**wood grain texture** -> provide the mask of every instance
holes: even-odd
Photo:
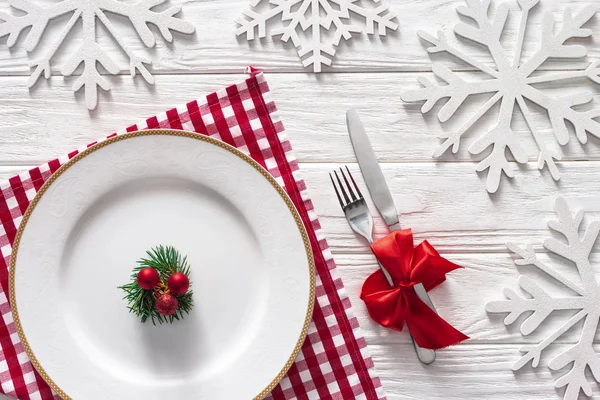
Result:
[[[100,92],[99,107],[90,113],[85,107],[82,93],[71,93],[72,78],[57,76],[38,82],[31,90],[27,89],[28,62],[41,53],[26,54],[21,44],[8,51],[5,38],[0,41],[0,181],[140,120],[243,79],[242,71],[248,64],[264,69],[307,185],[386,390],[390,399],[445,399],[536,400],[561,398],[562,392],[552,388],[557,375],[545,368],[553,353],[578,340],[579,325],[558,340],[535,371],[529,366],[514,374],[509,368],[518,359],[520,345],[540,341],[567,318],[569,313],[554,313],[539,331],[525,338],[519,333],[518,324],[505,328],[502,315],[487,315],[485,302],[502,298],[503,287],[516,288],[519,273],[540,278],[548,292],[564,293],[563,289],[530,268],[516,267],[504,243],[509,240],[522,245],[532,241],[537,249],[549,234],[546,222],[554,217],[553,199],[563,194],[572,206],[587,211],[586,221],[600,218],[600,140],[592,139],[583,147],[572,134],[571,143],[561,148],[555,143],[546,112],[534,107],[535,121],[549,147],[561,151],[564,160],[557,165],[563,176],[558,184],[536,168],[537,150],[522,116],[517,111],[513,125],[531,163],[517,168],[516,178],[502,181],[499,192],[490,196],[485,190],[485,174],[475,173],[476,162],[486,154],[474,158],[466,149],[476,136],[492,127],[499,111],[495,108],[474,128],[456,155],[446,154],[436,161],[431,158],[440,134],[458,129],[487,98],[481,95],[467,101],[455,117],[445,124],[439,123],[436,114],[442,104],[423,116],[419,104],[404,104],[400,99],[401,92],[418,87],[417,77],[430,74],[432,61],[441,61],[469,78],[479,78],[470,67],[444,56],[431,56],[415,33],[421,29],[433,34],[439,29],[449,32],[459,19],[454,10],[461,0],[389,0],[392,9],[399,14],[400,29],[382,40],[360,35],[340,47],[329,73],[314,75],[304,70],[292,46],[270,38],[249,43],[234,36],[234,19],[248,6],[248,0],[170,0],[170,4],[183,5],[181,16],[197,25],[195,36],[176,35],[172,45],[159,41],[155,49],[144,49],[132,28],[120,17],[110,16],[132,50],[151,56],[157,85],[149,86],[139,76],[132,80],[124,69],[119,76],[110,77],[112,92]],[[346,129],[344,112],[351,107],[357,108],[369,134],[405,227],[412,227],[417,241],[427,239],[449,259],[464,266],[430,294],[441,315],[472,338],[464,344],[440,351],[435,363],[427,368],[418,362],[406,333],[391,332],[374,325],[358,297],[363,280],[377,268],[366,244],[349,229],[330,186],[326,173],[347,163],[364,189]],[[540,22],[543,11],[557,11],[556,18],[562,21],[562,11],[567,5],[576,10],[596,0],[545,0],[533,13],[524,48],[526,58],[539,47]],[[555,59],[543,65],[544,70],[584,69],[592,59],[600,59],[600,17],[596,17],[585,26],[593,30],[594,37],[576,41],[588,45],[590,59],[571,62]],[[595,108],[600,106],[600,86],[584,81],[542,87],[549,93],[562,96],[586,90],[593,92]],[[515,0],[503,41],[508,53],[513,49],[518,21]],[[128,65],[114,43],[102,33],[100,43],[122,66]],[[58,73],[61,63],[78,43],[76,26],[74,41],[62,47],[52,70]],[[55,21],[38,50],[46,49],[58,32],[61,21]],[[490,55],[477,46],[467,45],[477,59],[491,66]],[[542,254],[568,275],[574,270],[556,258]],[[595,268],[600,268],[600,244],[596,245],[592,258]],[[386,233],[382,220],[376,216],[376,237]],[[595,386],[595,398],[600,398],[600,390]],[[0,11],[9,8],[3,1]]]
[[[547,367],[548,360],[558,353],[564,346],[559,345],[549,350],[549,354],[536,370],[528,366],[514,373],[510,368],[518,356],[518,345],[489,345],[459,346],[438,352],[437,360],[429,366],[422,366],[411,353],[415,352],[410,344],[395,344],[393,345],[372,345],[371,350],[376,360],[376,366],[383,380],[389,399],[413,400],[417,399],[454,400],[466,399],[531,400],[540,400],[563,399],[564,390],[553,388],[554,381],[566,371],[552,372]],[[590,399],[582,395],[580,399]]]
[[[421,103],[403,103],[399,94],[404,90],[418,87],[418,73],[304,74],[268,74],[268,79],[287,131],[292,140],[296,155],[300,162],[351,162],[355,159],[346,128],[345,111],[352,106],[358,110],[380,161],[409,163],[422,162],[433,163],[432,154],[441,142],[438,135],[457,130],[485,100],[485,96],[468,101],[456,116],[444,125],[439,122],[435,113],[443,103],[424,116],[420,111]],[[0,77],[0,113],[3,117],[0,139],[0,165],[22,163],[39,164],[56,155],[71,151],[74,145],[84,145],[110,132],[131,124],[244,78],[243,74],[220,75],[158,75],[155,86],[149,86],[139,76],[132,80],[129,76],[107,77],[114,83],[111,92],[101,92],[98,109],[90,112],[85,107],[82,91],[74,94],[70,90],[71,79],[58,78],[41,82],[29,91],[26,86],[27,77]],[[535,123],[549,148],[558,150],[566,161],[600,160],[600,140],[590,137],[587,145],[582,146],[572,132],[570,143],[562,148],[556,143],[546,112],[535,108]],[[458,154],[446,154],[438,159],[438,166],[446,162],[467,162],[473,171],[475,166],[474,162],[485,155],[473,156],[466,151],[474,139],[497,122],[498,109],[491,109],[489,115],[476,125],[463,141]],[[521,113],[515,110],[514,129],[531,161],[537,161],[537,149]],[[586,90],[594,92],[594,105],[600,108],[600,86],[583,82],[567,85],[562,85],[548,88],[549,92],[564,95]],[[71,129],[63,129],[65,117],[70,121]]]
[[[235,35],[236,25],[234,21],[249,4],[249,0],[170,0],[169,5],[182,5],[181,17],[195,24],[196,32],[192,37],[176,34],[172,44],[159,40],[154,50],[149,50],[144,47],[133,28],[120,16],[109,16],[121,34],[124,41],[133,52],[152,55],[153,71],[160,74],[178,73],[237,73],[250,64],[271,72],[304,72],[293,45],[269,37],[248,43],[245,39]],[[357,71],[430,71],[431,63],[423,42],[415,35],[419,29],[434,34],[440,29],[450,33],[454,25],[461,21],[454,10],[461,1],[453,0],[388,0],[391,9],[398,14],[399,30],[382,39],[358,34],[350,41],[341,45],[333,65],[326,72]],[[532,19],[524,47],[524,57],[530,56],[539,46],[540,22],[544,11],[555,11],[557,20],[562,21],[562,12],[567,5],[576,10],[591,2],[586,0],[545,0],[532,12]],[[5,47],[5,37],[0,43],[0,73],[4,75],[29,75],[28,56],[22,45],[9,50]],[[518,23],[516,1],[512,1],[511,19],[503,37],[507,50],[513,49]],[[53,70],[58,72],[61,63],[79,43],[80,26],[76,26],[72,33],[74,39],[59,50]],[[596,34],[595,38],[584,41],[589,45],[591,58],[600,58],[599,38],[600,22],[596,18],[587,25]],[[114,49],[112,56],[124,66],[122,73],[128,73],[124,55],[118,51],[114,41],[103,32],[99,41],[103,48]],[[574,69],[587,67],[586,61],[565,62],[554,59],[543,67],[547,69]],[[50,45],[59,33],[53,26],[40,45],[42,50]],[[476,46],[469,46],[474,50],[478,60],[491,64],[491,57]],[[442,55],[435,60],[450,60],[456,68],[471,69],[468,65],[454,61]],[[66,23],[68,17],[52,24],[60,26]],[[6,3],[2,3],[3,9],[8,9]],[[34,57],[40,53],[34,52]]]
[[[548,220],[555,218],[554,207],[554,197],[559,193],[567,197],[575,209],[581,208],[587,211],[588,220],[600,217],[596,176],[600,165],[595,162],[565,163],[560,166],[566,177],[558,187],[548,175],[539,173],[532,164],[527,165],[531,170],[504,183],[499,193],[490,196],[484,189],[482,182],[483,177],[473,172],[473,166],[467,163],[418,163],[384,164],[383,171],[398,209],[402,225],[413,229],[417,240],[427,239],[443,253],[482,253],[507,252],[505,245],[506,240],[524,244],[530,241],[539,243],[550,234],[546,224]],[[303,170],[316,208],[330,243],[337,252],[367,252],[366,246],[356,238],[347,224],[332,192],[327,172],[339,166],[334,164],[305,164]],[[382,220],[377,215],[375,230],[377,237],[387,231]],[[358,183],[365,189],[357,165],[350,165],[350,169],[357,177]]]

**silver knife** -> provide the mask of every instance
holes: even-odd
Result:
[[[391,231],[401,229],[398,214],[390,192],[363,125],[356,111],[352,109],[347,112],[347,125],[352,144],[363,176],[374,204],[385,221]],[[419,347],[413,340],[417,354],[421,362],[428,364],[432,363],[435,359],[435,351]],[[436,311],[434,306],[422,283],[414,286],[415,291],[419,298],[429,306],[432,310]]]

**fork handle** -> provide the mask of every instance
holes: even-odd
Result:
[[[434,350],[423,348],[418,345],[410,333],[410,326],[409,329],[409,335],[411,339],[416,352],[418,358],[422,363],[427,365],[433,363],[436,358],[436,354]],[[422,283],[420,283],[414,286],[415,291],[419,298],[427,304],[431,308],[435,311],[435,309]],[[379,268],[381,269],[391,286],[393,286],[393,282],[391,277],[386,269],[378,261]]]

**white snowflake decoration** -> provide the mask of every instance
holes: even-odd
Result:
[[[448,84],[442,85],[423,77],[419,81],[425,87],[403,93],[402,99],[407,102],[426,101],[422,109],[423,113],[429,112],[438,101],[444,98],[449,99],[439,112],[438,117],[441,122],[447,122],[470,95],[489,93],[494,94],[458,131],[441,135],[445,140],[434,153],[435,159],[452,147],[453,154],[458,151],[461,137],[497,103],[501,103],[497,125],[477,139],[469,148],[469,152],[475,155],[480,154],[492,145],[492,152],[476,166],[478,172],[488,170],[486,189],[491,193],[496,192],[503,172],[512,179],[514,172],[506,157],[506,148],[510,151],[518,163],[527,163],[528,156],[520,145],[511,126],[514,110],[517,104],[527,123],[539,150],[538,167],[541,171],[546,165],[556,181],[561,178],[554,160],[560,160],[560,155],[549,149],[543,141],[538,128],[534,125],[532,114],[528,107],[526,100],[536,103],[547,110],[556,140],[560,145],[566,145],[569,141],[568,121],[573,125],[578,139],[584,145],[587,141],[587,132],[600,138],[600,123],[594,119],[600,117],[600,110],[579,111],[573,107],[592,103],[592,93],[584,92],[560,98],[552,97],[535,87],[535,84],[587,77],[600,85],[600,62],[593,62],[586,70],[533,75],[544,62],[551,58],[578,59],[588,55],[585,46],[564,44],[571,39],[592,36],[592,30],[581,27],[596,14],[597,6],[589,5],[574,15],[569,8],[564,11],[562,25],[556,30],[553,13],[548,12],[543,16],[541,46],[529,59],[522,62],[522,49],[530,11],[540,0],[518,0],[521,22],[514,57],[509,57],[500,41],[509,13],[509,3],[501,3],[494,15],[490,16],[490,0],[466,0],[466,6],[459,6],[456,12],[474,21],[475,25],[460,23],[453,29],[457,35],[483,45],[488,49],[495,63],[495,69],[483,64],[448,42],[441,30],[436,38],[424,32],[419,32],[420,37],[433,45],[427,50],[431,53],[447,53],[469,64],[487,75],[490,79],[467,81],[440,63],[433,63],[433,73]]]
[[[527,276],[520,276],[518,282],[521,288],[532,297],[522,297],[511,289],[505,289],[504,293],[508,300],[494,301],[487,304],[486,311],[493,313],[509,313],[503,322],[507,325],[514,323],[520,315],[533,312],[521,324],[520,330],[523,335],[528,335],[535,331],[554,310],[571,310],[576,313],[561,327],[537,345],[528,345],[521,348],[522,356],[513,366],[513,370],[519,370],[531,361],[534,368],[538,366],[543,351],[577,323],[584,320],[579,342],[549,361],[549,368],[556,371],[572,364],[570,371],[559,378],[555,383],[556,388],[566,387],[564,399],[573,400],[578,398],[581,390],[588,396],[592,396],[592,389],[585,375],[588,366],[596,382],[600,382],[600,360],[592,347],[600,319],[600,287],[589,259],[591,252],[600,232],[600,220],[589,223],[584,233],[579,234],[584,214],[580,210],[573,216],[564,198],[558,197],[555,204],[558,221],[551,221],[547,224],[551,229],[563,235],[566,241],[550,238],[546,239],[543,244],[545,249],[568,260],[576,267],[581,282],[576,283],[559,273],[548,264],[538,259],[532,245],[522,248],[512,243],[507,243],[508,248],[520,257],[515,263],[520,266],[533,266],[549,275],[570,290],[573,294],[560,297],[552,297]]]
[[[130,72],[133,77],[137,70],[149,84],[154,84],[154,79],[145,64],[151,64],[150,60],[136,55],[132,51],[120,37],[113,24],[107,17],[107,12],[121,15],[127,17],[137,32],[144,45],[150,48],[155,46],[155,38],[148,25],[152,24],[158,27],[163,38],[169,42],[173,40],[172,31],[190,34],[195,30],[193,25],[173,16],[180,12],[180,7],[173,7],[163,11],[154,11],[153,9],[167,0],[139,0],[133,3],[127,3],[117,0],[66,0],[56,3],[52,2],[46,7],[41,7],[28,0],[8,0],[9,5],[24,12],[21,17],[0,12],[0,37],[8,36],[7,44],[9,48],[16,44],[20,34],[30,27],[24,43],[26,51],[31,52],[35,50],[51,20],[64,15],[72,16],[60,33],[59,38],[41,58],[30,65],[34,69],[27,86],[32,87],[42,75],[48,80],[51,75],[51,60],[76,24],[81,20],[83,41],[81,47],[66,61],[61,70],[62,76],[71,76],[83,62],[83,70],[81,76],[76,79],[73,85],[74,92],[84,87],[87,108],[92,109],[96,107],[98,99],[97,91],[98,86],[107,91],[111,88],[109,82],[98,72],[98,64],[102,65],[109,73],[115,75],[121,70],[111,57],[105,53],[97,43],[96,36],[97,25],[103,25],[128,57]]]
[[[281,36],[282,42],[287,42],[291,39],[300,57],[308,56],[301,61],[306,68],[312,64],[314,72],[321,72],[322,65],[330,65],[336,53],[336,48],[339,44],[342,37],[346,40],[351,39],[353,33],[364,33],[385,36],[388,29],[395,30],[399,27],[394,21],[396,15],[378,0],[251,0],[250,6],[237,21],[239,27],[236,32],[238,36],[245,33],[247,40],[253,40],[257,31],[259,38],[264,38],[267,33],[267,23],[271,20],[277,19],[281,21],[282,27],[271,31],[272,36]],[[364,21],[363,27],[352,22],[352,17],[362,17]],[[333,37],[325,33],[333,27]],[[369,3],[368,8],[360,4]],[[264,10],[260,10],[259,6],[263,6]]]

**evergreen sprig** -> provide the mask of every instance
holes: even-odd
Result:
[[[159,292],[162,290],[167,290],[167,282],[170,276],[176,272],[180,272],[184,274],[189,278],[190,272],[190,266],[186,257],[181,255],[174,247],[160,245],[147,251],[147,258],[143,258],[137,261],[137,266],[133,269],[130,282],[118,288],[123,290],[126,294],[124,298],[128,301],[128,307],[130,311],[140,318],[141,322],[144,323],[150,318],[153,324],[173,323],[174,320],[184,319],[184,315],[189,314],[193,307],[192,290],[188,290],[184,294],[178,295],[171,293],[178,301],[178,307],[175,313],[170,316],[161,315],[156,309],[156,299],[154,290],[145,290],[140,287],[137,282],[137,276],[140,270],[148,267],[156,269],[159,274],[161,282],[158,287]]]

